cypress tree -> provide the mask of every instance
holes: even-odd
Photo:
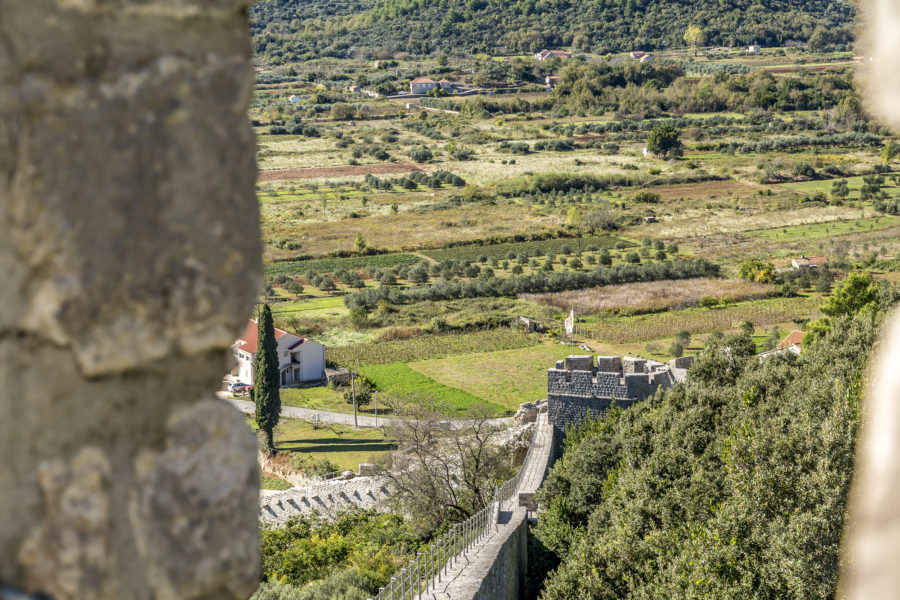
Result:
[[[273,435],[274,428],[279,422],[281,408],[278,354],[272,315],[269,305],[265,303],[260,312],[258,320],[258,345],[254,363],[254,378],[253,393],[256,410],[256,423],[266,436],[266,449],[269,454],[274,454],[275,450]]]

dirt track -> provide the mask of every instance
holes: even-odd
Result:
[[[260,171],[258,178],[259,182],[319,178],[325,178],[366,175],[367,174],[378,175],[404,173],[428,170],[424,166],[410,162],[402,163],[384,163],[360,165],[343,165],[331,167],[322,167],[291,169],[268,170]]]

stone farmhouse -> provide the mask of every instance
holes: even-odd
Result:
[[[281,382],[282,386],[321,381],[325,370],[325,345],[282,330],[275,327],[275,336],[277,344]],[[254,361],[258,346],[258,325],[256,320],[250,319],[241,338],[236,341],[232,347],[236,364],[232,371],[232,375],[237,377],[242,382],[252,385],[254,381]]]
[[[803,270],[822,267],[827,267],[829,261],[826,256],[808,257],[803,256],[792,259],[791,266],[796,270]]]
[[[422,77],[411,80],[410,84],[410,94],[425,94],[431,90],[438,87],[439,83],[427,77]]]
[[[545,49],[534,55],[535,60],[541,61],[546,60],[553,58],[572,58],[572,53],[567,51],[553,50],[549,50]]]
[[[693,360],[691,356],[674,359],[667,364],[632,357],[600,356],[586,355],[582,356],[573,355],[556,362],[555,367],[548,370],[548,390],[547,395],[549,419],[559,440],[563,438],[567,425],[581,423],[589,413],[596,415],[602,414],[614,403],[623,408],[651,397],[659,390],[668,388],[685,379]]]

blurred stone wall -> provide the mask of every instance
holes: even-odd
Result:
[[[857,458],[842,548],[842,575],[840,589],[836,597],[857,600],[900,598],[900,447],[900,346],[900,311],[896,311],[885,328],[872,360],[858,445]],[[895,0],[865,0],[859,4],[860,11],[859,30],[860,34],[859,53],[864,57],[858,74],[866,108],[885,124],[897,131],[900,126],[900,4]]]
[[[254,138],[245,115],[253,85],[245,0],[0,0],[0,447],[0,585],[49,595],[57,600],[159,600],[247,598],[259,575],[258,486],[255,439],[232,407],[212,398],[231,359],[229,349],[250,311],[261,277]]]

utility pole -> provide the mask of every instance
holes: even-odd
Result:
[[[378,390],[374,391],[374,400],[375,420],[375,427],[379,426],[378,425],[377,420],[378,416],[377,405],[377,398]]]
[[[355,389],[355,379],[358,373],[354,372],[351,372],[351,386],[353,402],[354,416],[354,427],[358,429],[357,410],[357,401]],[[357,361],[357,371],[358,369],[358,359]]]

